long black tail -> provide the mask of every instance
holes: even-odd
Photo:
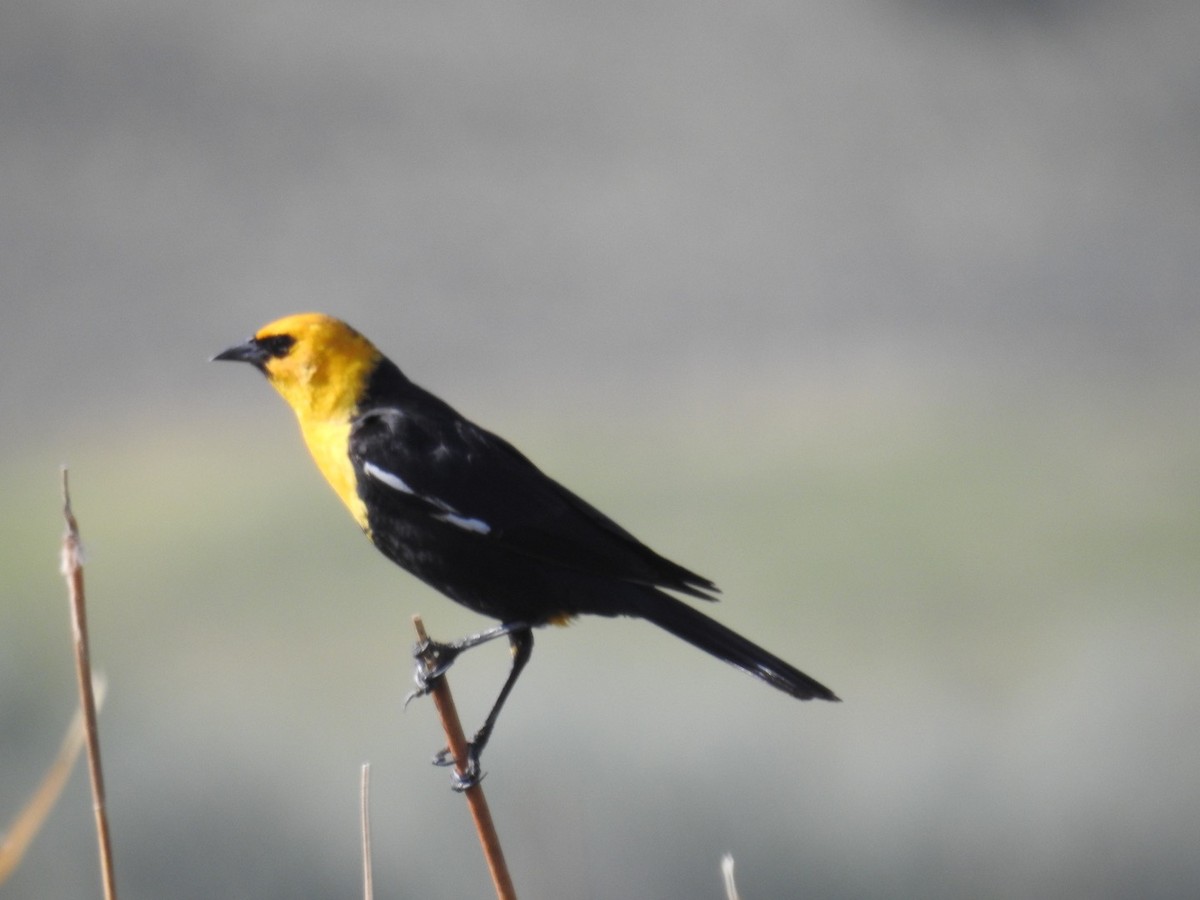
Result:
[[[838,701],[838,697],[829,689],[804,673],[750,641],[674,597],[653,590],[641,596],[633,614],[648,620],[676,636],[787,693],[802,700],[819,699]]]

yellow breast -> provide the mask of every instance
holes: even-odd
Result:
[[[347,452],[351,426],[349,420],[314,420],[301,417],[300,422],[303,436],[316,465],[363,530],[368,530],[366,507],[357,492],[355,474]]]

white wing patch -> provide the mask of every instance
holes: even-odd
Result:
[[[470,532],[481,534],[489,534],[492,526],[480,519],[461,515],[448,504],[436,498],[422,498],[440,509],[435,518]],[[366,475],[396,491],[414,496],[419,496],[402,478],[368,461],[364,463],[363,470]]]
[[[477,518],[472,518],[464,517],[446,508],[445,511],[437,515],[437,518],[468,531],[484,534],[490,533],[491,527],[485,522]],[[439,507],[445,505],[438,503]]]
[[[398,476],[381,468],[370,461],[364,463],[363,470],[366,475],[399,492],[410,494],[414,494],[413,490]]]

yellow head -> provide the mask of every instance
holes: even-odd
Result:
[[[213,359],[249,362],[265,374],[269,381],[302,419],[343,419],[353,412],[367,380],[381,358],[379,351],[364,337],[344,322],[321,313],[304,313],[285,317],[264,326],[247,342],[220,353]]]
[[[358,495],[354,472],[348,453],[351,422],[373,371],[384,357],[364,336],[340,320],[316,312],[287,316],[262,327],[252,338],[215,356],[214,360],[245,361],[257,367],[296,413],[305,442],[320,470],[363,528],[367,528],[366,511]]]

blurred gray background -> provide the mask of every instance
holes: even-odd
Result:
[[[377,897],[486,897],[490,891],[464,806],[427,762],[440,737],[428,703],[402,710],[414,611],[444,639],[487,625],[394,569],[363,540],[308,461],[289,413],[254,371],[205,362],[273,317],[314,308],[348,318],[420,382],[507,438],[657,549],[719,582],[727,598],[713,613],[834,687],[846,703],[802,706],[638,623],[594,620],[544,632],[485,758],[490,798],[522,897],[720,897],[719,856],[734,853],[744,897],[1185,897],[1200,891],[1200,437],[1196,387],[1200,369],[1200,9],[1193,0],[551,3],[14,1],[0,11],[0,822],[15,814],[47,767],[75,702],[66,605],[57,566],[59,463],[69,463],[88,554],[94,656],[111,685],[102,723],[119,886],[130,898],[358,897],[357,768],[373,762]],[[99,891],[88,791],[81,767],[4,898],[93,898]],[[468,728],[476,726],[498,688],[508,659],[499,646],[469,655],[451,677]]]

